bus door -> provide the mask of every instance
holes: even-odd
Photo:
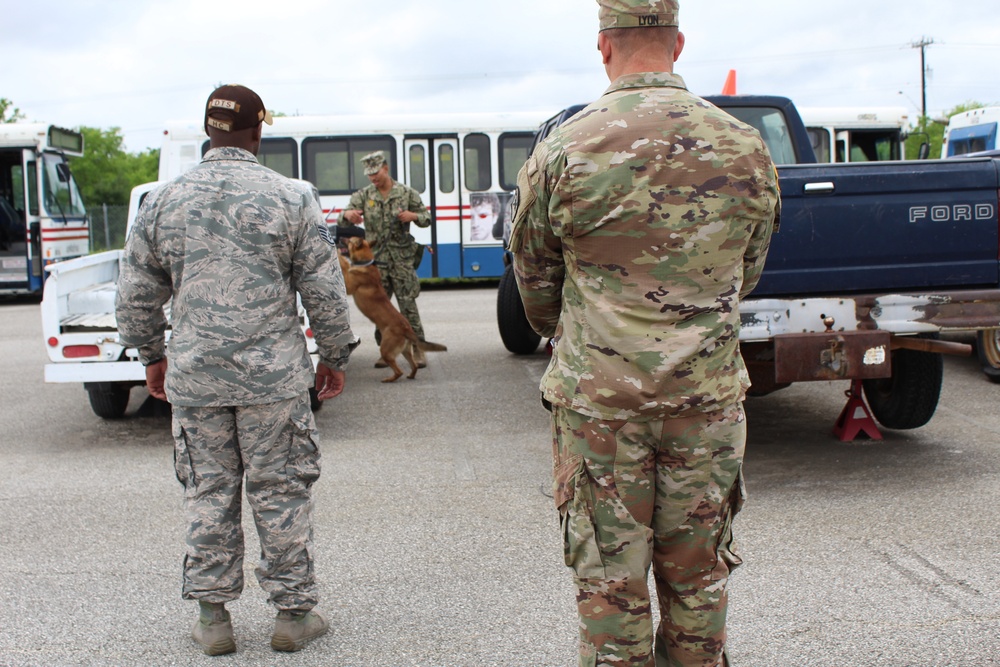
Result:
[[[26,197],[24,155],[33,155],[31,151],[18,149],[0,152],[0,235],[0,291],[10,291],[19,292],[29,288],[28,236],[26,221],[27,209],[25,205]]]
[[[411,232],[416,240],[428,247],[416,274],[421,278],[462,276],[461,237],[462,218],[461,211],[461,196],[458,178],[458,144],[456,136],[424,136],[408,135],[404,138],[403,181],[418,192],[431,215],[431,226],[427,229],[412,226]]]

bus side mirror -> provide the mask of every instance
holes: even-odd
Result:
[[[59,163],[56,165],[56,169],[58,180],[63,183],[68,183],[70,180],[70,171],[68,165],[65,163]]]
[[[923,160],[928,158],[930,150],[930,144],[927,142],[922,142],[918,150],[918,159]]]

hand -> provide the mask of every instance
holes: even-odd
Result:
[[[316,388],[318,400],[325,400],[333,398],[339,395],[343,391],[345,383],[345,374],[343,371],[335,370],[322,363],[318,363],[316,370],[315,390]]]
[[[165,379],[168,363],[166,358],[157,362],[150,364],[145,367],[146,383],[149,394],[155,398],[165,401],[167,400],[164,387],[165,383]]]
[[[402,223],[410,223],[416,221],[419,217],[416,213],[406,210],[401,210],[397,216],[397,219]]]
[[[349,222],[356,225],[363,223],[363,214],[361,210],[355,209],[349,209],[344,211],[344,218]]]

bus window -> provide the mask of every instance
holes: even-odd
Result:
[[[363,172],[361,158],[374,151],[382,151],[386,154],[390,167],[390,172],[395,180],[394,139],[389,136],[375,136],[377,137],[310,138],[303,141],[303,167],[305,179],[316,185],[322,195],[350,194],[368,184],[367,176]]]
[[[410,146],[408,156],[409,163],[408,170],[410,181],[408,185],[419,193],[424,193],[426,189],[425,170],[425,150],[423,145],[417,144]]]
[[[43,193],[46,211],[58,219],[62,219],[68,216],[73,217],[81,217],[87,215],[75,183],[69,176],[68,170],[62,156],[47,152],[42,154],[43,166]]]
[[[26,169],[28,192],[28,203],[29,213],[32,217],[40,215],[38,199],[36,195],[37,191],[37,179],[36,172],[37,166],[36,161],[32,160],[26,163]]]
[[[445,193],[450,193],[454,191],[455,187],[455,183],[454,176],[455,172],[454,161],[454,150],[452,145],[448,144],[441,144],[438,150],[438,164],[439,186],[440,192]]]
[[[513,190],[516,186],[517,175],[521,167],[527,161],[530,151],[533,138],[533,133],[505,133],[499,137],[499,147],[500,187],[508,191]]]
[[[262,138],[261,145],[257,157],[259,163],[289,178],[299,178],[299,167],[296,154],[297,150],[295,140],[290,138]],[[181,146],[181,159],[185,161],[194,156],[188,155],[190,146]],[[202,157],[211,149],[211,142],[207,140],[202,143],[201,150]]]
[[[299,174],[298,163],[296,157],[297,148],[295,140],[290,138],[263,138],[257,157],[261,164],[289,178],[298,178]]]
[[[467,190],[474,191],[482,191],[489,190],[491,185],[491,168],[490,145],[489,137],[485,134],[470,134],[465,137],[463,154],[465,165],[465,185]]]

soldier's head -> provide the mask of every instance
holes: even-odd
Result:
[[[236,84],[222,85],[211,93],[207,101],[205,113],[205,130],[209,137],[213,148],[227,146],[243,148],[250,151],[256,155],[259,149],[263,123],[273,124],[272,114],[265,107],[259,95],[247,87]]]
[[[611,80],[622,74],[644,71],[671,71],[683,48],[684,38],[678,27],[679,0],[597,0],[599,7],[599,28],[598,47]]]
[[[389,175],[389,167],[383,151],[376,151],[366,155],[361,158],[362,165],[364,173],[375,186],[382,189],[387,183],[391,183],[391,178]]]

